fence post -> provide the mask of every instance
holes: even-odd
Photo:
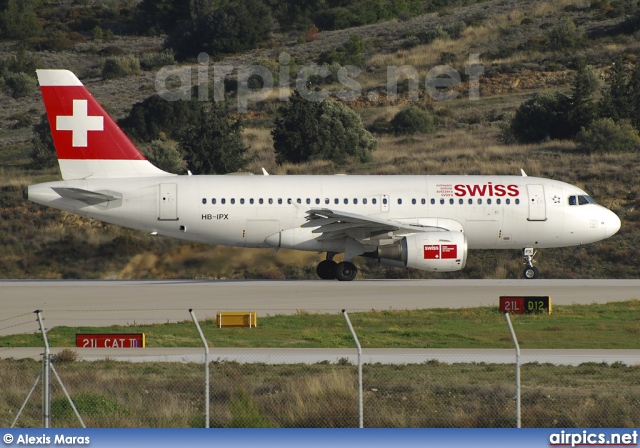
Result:
[[[509,328],[516,351],[516,401],[517,411],[516,420],[517,428],[521,428],[521,394],[520,371],[520,348],[508,312],[505,312],[504,314]]]
[[[41,316],[41,310],[36,310],[35,312],[37,316],[44,342],[45,347],[45,351],[43,355],[43,368],[42,372],[43,382],[43,389],[42,424],[44,428],[50,428],[51,418],[51,405],[50,388],[51,384],[50,371],[50,349],[46,333]]]
[[[196,326],[202,341],[205,348],[205,358],[204,362],[205,366],[205,429],[210,427],[210,383],[209,360],[209,349],[208,344],[206,340],[199,324],[193,311],[193,309],[189,309],[189,312]]]
[[[350,330],[353,338],[356,344],[358,352],[358,385],[359,407],[359,428],[363,428],[363,393],[362,370],[362,350],[356,333],[351,323],[346,310],[343,309],[342,312],[346,320]]]

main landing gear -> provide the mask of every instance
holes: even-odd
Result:
[[[333,259],[336,253],[328,252],[327,254],[327,258],[319,263],[316,270],[319,277],[324,280],[330,280],[337,279],[340,281],[350,281],[356,278],[357,272],[357,268],[353,263],[346,261],[336,263]]]
[[[523,254],[525,261],[524,263],[526,266],[523,273],[525,279],[535,279],[539,277],[539,271],[537,267],[533,266],[534,261],[533,258],[537,252],[535,252],[533,248],[526,248],[523,250]]]

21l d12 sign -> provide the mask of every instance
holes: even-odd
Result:
[[[551,314],[552,308],[552,304],[551,297],[547,296],[500,296],[500,311],[504,313],[515,314],[531,314],[542,313]]]

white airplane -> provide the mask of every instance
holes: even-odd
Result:
[[[599,205],[581,189],[563,182],[526,176],[487,176],[433,175],[363,176],[328,175],[316,176],[282,176],[176,175],[165,172],[152,165],[125,135],[72,72],[64,70],[37,70],[38,77],[58,157],[63,180],[28,186],[24,193],[29,200],[72,213],[155,234],[219,245],[258,248],[284,248],[327,253],[326,259],[317,264],[317,273],[321,279],[353,280],[358,272],[352,260],[357,256],[374,258],[386,265],[441,272],[462,270],[465,265],[468,249],[524,249],[524,278],[537,278],[540,271],[533,265],[535,249],[587,244],[610,237],[620,229],[621,221],[613,212]],[[344,252],[344,262],[336,263],[332,257]]]

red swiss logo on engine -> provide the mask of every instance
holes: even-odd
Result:
[[[453,244],[446,244],[444,245],[424,245],[424,259],[457,259],[457,245]]]

